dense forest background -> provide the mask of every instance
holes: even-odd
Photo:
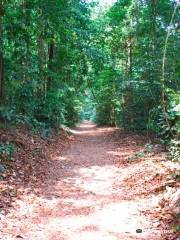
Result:
[[[178,159],[180,155],[179,149],[180,145],[180,49],[179,0],[118,0],[113,6],[102,11],[97,2],[74,0],[1,0],[0,5],[0,115],[1,127],[6,127],[9,123],[14,125],[27,124],[33,129],[43,129],[47,130],[64,125],[72,126],[84,118],[93,120],[102,125],[113,125],[122,127],[127,130],[159,134],[167,145],[173,159]]]

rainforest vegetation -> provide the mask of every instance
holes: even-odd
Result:
[[[180,0],[0,0],[0,239],[63,240],[117,240],[121,239],[172,240],[179,239],[180,223],[180,170],[179,166],[180,152]]]
[[[14,125],[27,124],[33,129],[42,129],[48,132],[52,128],[57,128],[63,125],[72,126],[84,119],[90,119],[101,125],[109,125],[121,127],[129,131],[152,133],[159,135],[163,142],[167,145],[173,159],[179,159],[180,133],[180,38],[179,12],[180,7],[179,0],[118,0],[109,8],[98,7],[97,1],[73,0],[1,0],[0,5],[0,116],[1,128],[6,127],[9,123]]]

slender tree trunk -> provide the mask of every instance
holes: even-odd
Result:
[[[128,63],[129,73],[129,77],[133,76],[132,75],[132,41],[130,36],[128,43]]]
[[[132,18],[130,21],[130,33],[128,41],[128,60],[129,72],[129,76],[131,79],[132,75]]]
[[[45,33],[45,28],[44,23],[45,25],[44,18],[45,17],[44,12],[45,12],[44,7],[43,0],[39,0],[39,9],[40,13],[39,20],[39,29],[41,29],[40,33],[38,37],[38,63],[39,73],[39,77],[41,81],[41,84],[39,90],[38,96],[42,97],[43,103],[46,98],[47,80],[45,73],[45,66],[48,61],[47,58],[46,54]]]
[[[48,50],[48,69],[51,73],[52,69],[52,62],[54,58],[54,44],[53,39],[49,45]],[[52,78],[50,75],[47,80],[47,88],[49,89],[51,85],[52,79]]]
[[[49,61],[50,63],[53,59],[54,55],[54,44],[52,41],[49,46]]]
[[[37,94],[44,97],[42,98],[46,98],[46,83],[44,73],[44,42],[43,33],[41,33],[38,40],[38,61],[39,73],[39,77],[42,82],[39,94]]]
[[[44,46],[44,42],[42,34],[39,36],[38,42],[38,46],[39,44],[38,49],[38,63],[39,67],[40,79],[44,78],[43,77],[43,54],[44,56],[43,52]]]
[[[26,82],[30,80],[30,76],[28,72],[28,70],[30,67],[30,53],[31,55],[30,48],[30,35],[28,31],[26,29],[24,33],[25,47],[26,45],[25,50],[26,48],[25,53],[25,73],[24,71],[25,76],[25,80]],[[30,10],[29,5],[30,4],[29,0],[25,0],[24,3],[24,18],[26,27],[29,27],[31,23],[31,20],[29,10]]]
[[[139,17],[140,19],[139,13],[140,15],[139,6],[139,0],[137,0],[135,4],[137,5],[135,5],[136,11],[136,34],[137,44],[139,44]]]
[[[4,66],[3,51],[3,4],[1,1],[0,6],[0,105],[2,105],[4,98]]]
[[[0,56],[0,105],[2,105],[4,98],[4,71],[3,58],[1,53]]]

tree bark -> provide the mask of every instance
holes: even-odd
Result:
[[[45,67],[48,62],[48,56],[47,58],[48,53],[46,53],[46,49],[45,34],[45,16],[44,11],[45,13],[43,0],[39,0],[39,15],[40,13],[39,20],[39,29],[41,29],[37,40],[38,42],[38,60],[39,76],[41,83],[38,94],[38,97],[42,97],[43,101],[46,99],[47,80],[45,72],[46,68],[47,67]]]
[[[43,71],[43,61],[44,53],[43,55],[44,51],[44,40],[42,34],[39,36],[38,43],[39,47],[38,48],[38,60],[39,68],[40,76],[42,79]]]
[[[52,69],[52,62],[54,58],[54,44],[53,40],[52,40],[49,45],[48,50],[48,69],[51,73]],[[51,85],[52,79],[52,78],[50,75],[47,80],[47,88],[49,89]]]
[[[3,8],[3,4],[1,1],[0,6],[0,105],[2,105],[4,98],[4,66],[3,51],[3,10],[4,12]]]
[[[132,18],[130,21],[130,32],[128,42],[128,60],[129,74],[130,79],[132,75]]]

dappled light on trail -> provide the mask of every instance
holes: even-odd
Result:
[[[179,18],[180,0],[37,0],[0,0],[0,240],[14,240],[18,239],[31,240],[180,240],[180,175],[180,65],[179,60],[180,38],[180,22]]]
[[[107,132],[109,132],[113,133],[111,132],[115,131],[115,128],[109,127],[102,127],[97,129],[96,125],[93,123],[89,121],[84,121],[83,124],[84,125],[80,124],[74,129],[70,131],[74,134],[81,135],[89,135],[93,136],[93,135],[95,136],[100,135],[104,133],[105,135],[109,133]]]
[[[114,134],[117,129],[113,128],[99,127],[90,122],[85,122],[73,130],[76,139],[68,149],[64,150],[63,156],[54,156],[51,161],[50,174],[47,179],[42,188],[37,188],[34,193],[32,192],[23,196],[16,202],[16,206],[12,213],[7,216],[6,227],[7,231],[4,231],[2,240],[6,239],[10,240],[17,236],[22,236],[23,239],[34,240],[115,240],[145,239],[146,240],[158,240],[162,239],[158,221],[155,217],[145,214],[148,211],[153,212],[157,204],[155,193],[157,187],[152,185],[155,176],[161,169],[161,175],[165,174],[165,169],[152,159],[145,161],[141,159],[136,161],[128,162],[128,157],[137,151],[142,149],[142,143],[135,144],[134,139],[130,138],[122,137],[117,144]],[[132,141],[131,147],[128,145]]]

